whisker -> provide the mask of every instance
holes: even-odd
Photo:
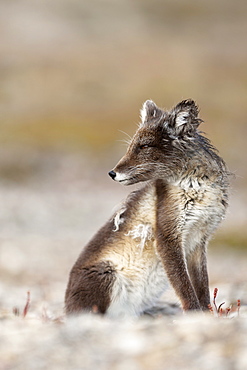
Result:
[[[126,144],[128,147],[130,144],[130,140],[124,139],[120,139],[116,141],[119,142]]]
[[[131,141],[132,139],[132,137],[127,133],[121,130],[117,130],[127,136]]]

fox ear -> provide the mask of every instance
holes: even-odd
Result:
[[[160,109],[157,106],[152,100],[147,100],[143,105],[141,111],[140,110],[141,122],[142,120],[141,125],[142,125],[149,121],[149,120],[158,116],[162,113]]]
[[[196,104],[193,100],[189,99],[190,100],[183,100],[172,109],[171,114],[170,129],[172,129],[173,133],[176,136],[181,135],[187,133],[192,133],[195,131],[202,121],[202,120],[198,118],[199,109],[198,108]]]

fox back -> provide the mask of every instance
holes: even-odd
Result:
[[[225,164],[209,141],[197,129],[202,121],[198,116],[198,108],[193,100],[185,100],[176,105],[171,111],[165,111],[157,107],[153,101],[147,100],[141,109],[141,123],[130,143],[127,152],[109,174],[112,179],[125,185],[129,185],[141,182],[146,182],[139,190],[132,192],[114,215],[99,231],[83,250],[71,271],[65,297],[65,307],[68,314],[94,310],[112,317],[138,316],[152,308],[169,285],[173,286],[184,310],[207,310],[210,302],[209,293],[206,250],[209,239],[225,215],[228,202],[229,175]]]

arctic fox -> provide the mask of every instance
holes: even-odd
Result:
[[[173,287],[181,303],[183,310],[207,310],[210,302],[208,280],[206,250],[209,239],[225,215],[228,202],[229,173],[223,160],[209,141],[197,129],[202,121],[198,116],[198,108],[193,100],[184,100],[168,112],[157,107],[153,101],[147,100],[141,109],[141,123],[130,143],[126,153],[113,170],[108,173],[112,179],[125,185],[145,182],[143,187],[131,193],[115,214],[98,232],[83,250],[71,271],[65,298],[66,314],[75,314],[84,311],[96,311],[114,318],[136,317],[153,307],[169,284]]]

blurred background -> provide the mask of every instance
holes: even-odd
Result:
[[[114,208],[132,188],[124,188],[109,179],[107,173],[126,150],[121,140],[133,134],[139,121],[139,110],[146,99],[153,99],[160,107],[169,108],[184,98],[194,98],[201,108],[202,128],[218,149],[236,178],[232,183],[232,200],[227,218],[211,243],[211,281],[219,279],[242,282],[246,265],[247,237],[246,186],[247,182],[246,153],[247,118],[247,2],[243,0],[182,0],[178,1],[170,0],[52,0],[0,0],[0,28],[1,32],[0,55],[0,110],[0,266],[3,279],[0,283],[0,304],[10,308],[20,297],[20,293],[30,289],[37,302],[48,301],[61,308],[69,271],[83,245],[111,214]]]

